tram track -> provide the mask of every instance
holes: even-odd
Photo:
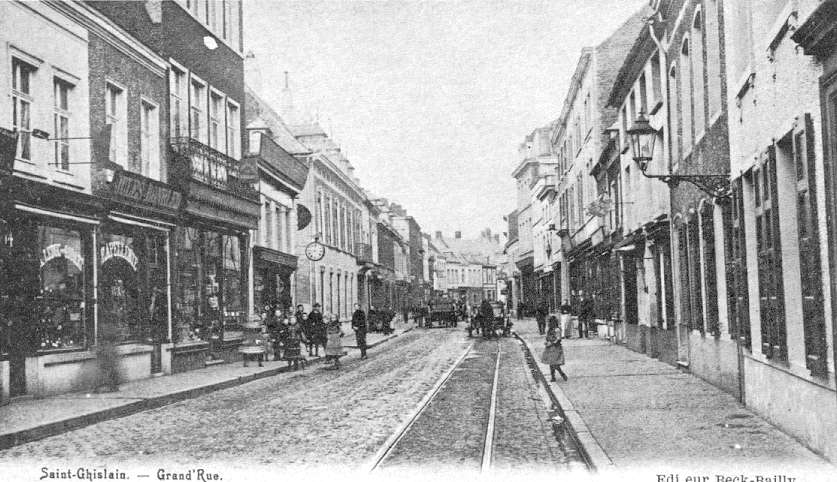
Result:
[[[472,342],[446,373],[442,375],[409,417],[382,446],[368,464],[367,469],[372,472],[418,464],[466,466],[484,472],[491,470],[494,448],[501,347],[500,342],[478,341]]]

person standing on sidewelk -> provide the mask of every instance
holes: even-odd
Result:
[[[357,345],[361,352],[361,359],[367,359],[367,345],[366,341],[367,325],[366,316],[358,303],[354,304],[355,310],[352,317],[352,327],[355,331]]]
[[[552,315],[549,320],[545,344],[546,346],[541,358],[541,362],[549,365],[550,369],[551,381],[556,381],[555,374],[556,370],[565,382],[568,378],[561,367],[565,362],[565,357],[561,337],[561,331],[558,320]]]

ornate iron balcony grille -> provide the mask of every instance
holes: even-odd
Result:
[[[192,179],[222,190],[226,190],[241,197],[258,202],[258,193],[253,186],[239,180],[239,162],[232,158],[190,137],[176,137],[171,139],[171,147],[174,152],[189,160],[189,172]]]
[[[357,259],[361,262],[366,262],[373,263],[372,247],[371,245],[363,243],[356,243],[355,248],[355,252]]]

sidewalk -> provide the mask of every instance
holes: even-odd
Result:
[[[156,408],[218,390],[229,388],[256,380],[287,372],[287,361],[264,362],[264,367],[258,367],[257,362],[251,361],[248,367],[244,368],[242,362],[222,364],[167,376],[159,376],[122,384],[119,392],[99,394],[71,393],[40,399],[22,398],[0,407],[0,450],[69,431],[110,419],[117,418]],[[393,334],[386,336],[378,334],[370,335],[369,347],[377,346],[412,329],[412,325],[398,324]],[[354,348],[354,336],[347,333],[345,348]],[[317,362],[322,359],[311,357],[308,364]]]
[[[760,475],[787,473],[791,467],[805,474],[818,473],[833,475],[835,467],[740,404],[730,395],[696,377],[650,357],[598,338],[563,340],[566,362],[563,368],[569,381],[549,382],[549,366],[539,362],[546,338],[538,334],[535,320],[526,319],[516,322],[515,330],[532,355],[565,420],[576,434],[581,449],[593,468],[600,471],[625,470],[650,471],[664,467],[697,468],[709,474],[708,469],[726,467],[740,471],[749,469]]]

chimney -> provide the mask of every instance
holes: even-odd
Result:
[[[461,231],[455,231],[455,239],[461,239]]]
[[[435,239],[437,239],[441,240],[442,238],[442,232],[440,231],[436,231],[435,234]]]

